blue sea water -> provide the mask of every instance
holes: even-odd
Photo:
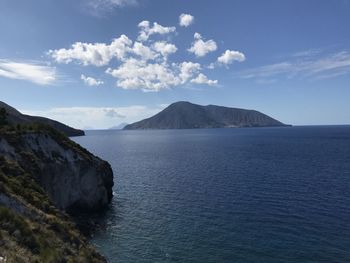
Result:
[[[102,227],[97,230],[91,241],[110,262],[350,262],[350,126],[312,126],[305,127],[182,130],[126,131],[91,131],[84,137],[77,137],[73,139],[97,155],[111,163],[115,176],[114,198],[110,208],[100,219]]]

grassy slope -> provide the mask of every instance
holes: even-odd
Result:
[[[0,155],[0,194],[3,198],[11,200],[11,203],[5,206],[0,204],[0,257],[7,257],[7,262],[105,262],[104,258],[97,253],[94,248],[88,244],[68,215],[55,208],[49,198],[43,190],[35,181],[35,174],[31,171],[26,171],[16,162],[7,160]],[[19,134],[28,132],[32,133],[41,132],[60,140],[65,146],[74,148],[80,152],[87,155],[86,150],[73,142],[63,135],[50,128],[35,125],[31,126],[6,127],[0,129],[0,137],[16,141],[16,138]]]

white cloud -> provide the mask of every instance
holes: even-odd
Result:
[[[320,49],[307,49],[309,50],[305,50],[297,52],[291,55],[294,57],[311,57],[315,55],[319,54],[323,51]]]
[[[191,83],[200,84],[206,84],[212,86],[217,84],[219,82],[216,80],[211,80],[207,78],[207,76],[201,73],[197,76],[197,77],[191,80]]]
[[[179,76],[183,84],[185,83],[197,73],[200,71],[201,67],[199,63],[187,62],[183,62],[179,65],[180,69],[180,73]]]
[[[88,77],[83,74],[81,76],[81,80],[83,80],[86,85],[91,86],[98,86],[103,84],[105,83],[101,80],[98,80],[92,77]]]
[[[220,57],[219,56],[217,60],[219,63],[226,64],[231,64],[235,61],[242,62],[246,59],[244,54],[238,51],[228,50],[226,50]]]
[[[114,10],[118,8],[121,8],[129,6],[137,6],[138,4],[138,0],[82,0],[85,2],[86,12],[96,16],[101,16]]]
[[[190,25],[194,22],[194,18],[193,16],[189,14],[184,14],[184,13],[179,16],[179,25],[184,27],[188,27]]]
[[[105,6],[118,7],[123,7],[129,5],[133,5],[139,3],[135,0],[90,0],[91,5],[93,5],[97,7]]]
[[[131,58],[124,63],[120,66],[114,70],[110,69],[107,70],[107,73],[111,74],[113,77],[118,78],[116,85],[124,89],[141,89],[144,91],[158,91],[162,89],[171,87],[179,84],[179,80],[172,70],[167,64],[153,63],[147,63],[143,61]]]
[[[158,58],[158,54],[153,51],[150,47],[146,46],[139,42],[135,42],[132,50],[134,54],[139,56],[142,59],[146,61],[149,60],[154,60],[157,56]]]
[[[259,80],[269,78],[274,78],[277,76],[291,78],[299,77],[300,78],[328,78],[335,77],[347,74],[350,74],[350,52],[346,51],[320,56],[316,53],[317,57],[310,57],[310,53],[303,56],[293,56],[290,60],[263,66],[239,72],[236,76],[249,79],[252,78]]]
[[[27,110],[20,110],[25,114],[47,117],[64,123],[76,128],[80,128],[83,129],[89,127],[97,129],[103,129],[118,125],[123,122],[130,123],[146,118],[150,117],[157,113],[166,107],[167,104],[151,106],[135,105],[122,107],[59,107],[46,110],[35,111]]]
[[[52,84],[57,80],[57,76],[56,69],[53,67],[48,66],[38,62],[29,63],[25,62],[18,62],[5,59],[0,59],[0,77],[4,77],[14,79],[24,80],[32,82],[39,85],[48,85]]]
[[[149,21],[143,21],[139,23],[138,26],[140,29],[139,35],[138,38],[139,41],[147,41],[151,35],[156,34],[162,34],[160,35],[168,34],[172,32],[175,32],[176,28],[174,27],[165,27],[155,22],[154,21],[153,26],[151,26]]]
[[[213,40],[203,41],[202,37],[199,33],[195,33],[194,36],[195,41],[193,42],[191,47],[188,51],[195,54],[198,57],[202,57],[209,53],[214,51],[217,50],[217,45],[215,41]]]
[[[201,64],[187,61],[172,63],[168,61],[168,57],[172,54],[176,53],[178,49],[174,44],[164,41],[147,41],[152,34],[167,34],[176,30],[175,27],[164,27],[155,22],[151,25],[149,21],[142,21],[138,26],[140,29],[139,40],[134,42],[126,36],[122,35],[118,38],[114,39],[110,44],[100,43],[87,43],[77,42],[68,49],[64,48],[55,50],[51,50],[47,53],[58,63],[69,63],[76,62],[85,66],[92,65],[100,67],[103,66],[111,65],[112,60],[116,60],[117,66],[109,67],[104,71],[116,79],[116,86],[125,89],[139,89],[143,91],[158,91],[185,84],[194,83],[213,85],[215,81],[207,79],[205,75],[199,75],[202,69]],[[199,33],[194,34],[195,41],[190,50],[198,56],[202,56],[217,49],[216,43],[212,40],[204,41]],[[87,85],[99,85],[104,82],[82,75],[81,78]]]
[[[153,49],[159,53],[162,54],[163,57],[166,58],[171,54],[176,52],[177,51],[177,47],[173,44],[168,43],[164,41],[158,41],[160,42],[155,42],[153,45]]]
[[[111,118],[125,118],[125,116],[118,112],[119,111],[113,108],[106,108],[102,110],[105,112],[105,116]]]
[[[70,49],[66,49],[50,50],[48,53],[56,62],[61,63],[69,63],[75,61],[84,65],[85,66],[89,65],[102,66],[108,65],[110,61],[114,58],[121,60],[125,58],[127,52],[130,52],[132,42],[126,35],[121,35],[120,37],[113,40],[110,45],[103,43],[87,43],[77,42],[72,45]]]
[[[206,67],[209,69],[214,69],[217,63],[211,63]]]
[[[156,62],[152,63],[130,58],[117,68],[115,69],[107,69],[106,73],[107,73],[118,79],[116,85],[124,89],[141,89],[144,91],[157,91],[170,88],[178,85],[187,83],[195,74],[198,74],[201,68],[200,64],[191,62],[183,62],[179,64],[175,63],[169,64],[165,62],[161,63]]]

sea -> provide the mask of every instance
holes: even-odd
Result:
[[[109,262],[188,262],[199,263],[214,262],[350,262],[350,126],[295,126],[297,127],[166,130],[117,130],[87,131],[87,136],[72,139],[112,165],[114,176],[114,197],[108,210],[97,216],[98,225],[90,241]]]

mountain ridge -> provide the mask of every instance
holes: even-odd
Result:
[[[32,116],[24,114],[23,114],[19,111],[13,107],[9,105],[4,102],[0,101],[0,109],[3,108],[6,110],[8,123],[13,125],[22,124],[29,124],[38,123],[48,125],[58,130],[63,133],[67,136],[84,136],[85,134],[84,130],[76,129],[60,122],[48,118],[37,116]]]
[[[182,129],[205,128],[229,128],[252,127],[280,127],[289,126],[265,114],[255,110],[251,110],[212,105],[208,105],[204,106],[185,101],[179,101],[172,104],[160,112],[151,117],[128,125],[124,127],[125,130],[140,129]]]

